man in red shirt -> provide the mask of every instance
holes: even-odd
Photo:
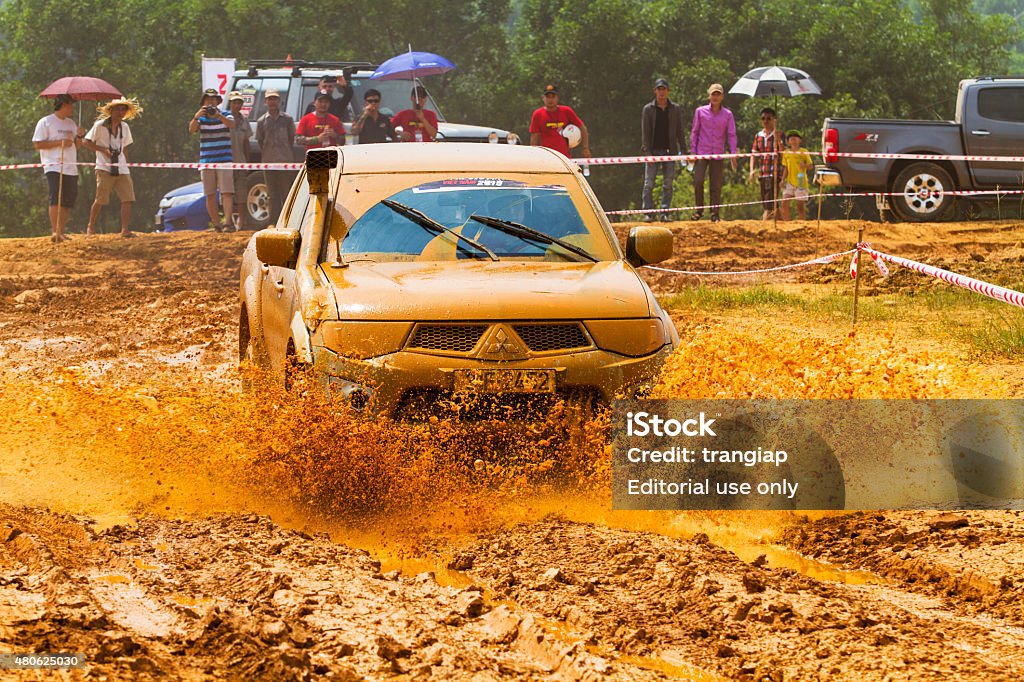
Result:
[[[295,143],[303,145],[308,149],[332,146],[344,146],[346,133],[343,125],[337,117],[329,113],[332,98],[331,94],[325,91],[320,91],[315,98],[315,110],[301,118],[296,128]]]
[[[567,140],[562,134],[562,129],[567,125],[572,124],[577,126],[581,132],[582,153],[584,157],[591,157],[588,129],[571,107],[559,105],[559,96],[557,86],[548,84],[545,88],[543,94],[544,106],[536,110],[532,116],[530,128],[532,146],[543,146],[557,151],[566,156],[570,156],[570,148]]]
[[[418,84],[411,92],[412,109],[401,110],[390,120],[394,128],[402,127],[401,142],[434,142],[438,127],[438,120],[435,112],[425,108],[428,96],[425,88]]]

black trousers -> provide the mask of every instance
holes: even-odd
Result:
[[[695,203],[697,213],[701,213],[704,206],[704,187],[705,177],[710,173],[710,216],[719,217],[719,205],[721,204],[722,190],[724,182],[724,159],[711,160],[705,159],[697,159],[694,164],[693,175]]]

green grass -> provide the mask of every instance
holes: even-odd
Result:
[[[763,307],[788,307],[801,305],[802,297],[786,293],[774,288],[759,286],[742,288],[724,287],[710,287],[702,285],[695,288],[687,288],[661,299],[662,304],[667,310],[680,309],[698,309],[710,311]]]
[[[960,333],[960,338],[974,347],[984,356],[997,356],[1015,359],[1024,358],[1024,313],[1019,311],[1002,314],[995,318],[990,318],[983,324],[973,328],[969,327]]]

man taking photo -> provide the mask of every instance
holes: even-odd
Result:
[[[112,190],[116,192],[120,203],[121,237],[135,237],[129,228],[132,210],[135,199],[133,184],[125,151],[126,147],[133,143],[133,137],[127,121],[135,118],[143,110],[135,100],[122,98],[113,100],[98,109],[100,116],[84,139],[84,145],[96,153],[96,194],[91,208],[86,234],[95,235],[95,225],[102,207],[108,204]]]

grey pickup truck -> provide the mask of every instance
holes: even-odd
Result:
[[[891,196],[877,198],[879,210],[891,209],[903,221],[937,221],[953,218],[957,197],[949,192],[968,190],[1024,189],[1024,164],[1002,161],[931,160],[847,157],[839,154],[856,153],[961,156],[1024,156],[1024,78],[984,77],[959,82],[955,121],[899,120],[882,120],[826,118],[823,128],[822,147],[825,166],[818,168],[817,175],[823,185],[840,185],[855,191],[888,192]],[[994,195],[970,196],[970,203],[992,199]]]

